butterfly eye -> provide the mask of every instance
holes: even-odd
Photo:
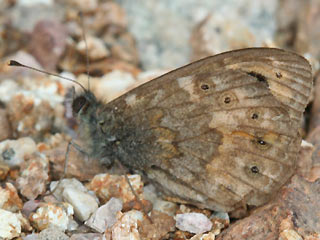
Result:
[[[78,97],[74,100],[72,104],[72,108],[75,113],[78,113],[83,107],[87,102],[87,99],[85,97],[81,96]]]
[[[202,86],[201,84],[201,89],[204,90],[208,90],[209,89],[209,85],[207,84],[203,84]]]

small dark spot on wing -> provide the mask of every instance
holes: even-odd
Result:
[[[224,103],[229,104],[231,102],[231,98],[230,97],[226,97],[224,100]]]
[[[207,84],[203,84],[202,86],[201,84],[201,89],[204,90],[208,90],[209,89],[209,85]]]
[[[253,113],[251,118],[254,119],[258,119],[258,114],[257,113]]]
[[[281,72],[276,72],[276,77],[280,79],[281,77],[282,79],[282,75]]]
[[[251,169],[251,172],[256,174],[259,173],[259,168],[257,166],[253,166],[249,169]]]
[[[259,73],[253,71],[251,72],[246,73],[251,76],[256,78],[259,82],[267,82],[266,79],[266,77]]]

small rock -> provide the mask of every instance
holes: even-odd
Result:
[[[210,232],[211,233],[203,234],[198,234],[192,237],[190,240],[215,240],[215,234],[214,234]]]
[[[289,229],[285,230],[280,233],[279,240],[303,240],[303,239],[297,232],[292,229]]]
[[[39,234],[35,233],[31,233],[33,234],[29,234],[21,238],[24,240],[39,240]]]
[[[314,150],[311,157],[312,160],[310,172],[308,176],[307,175],[307,180],[313,182],[320,178],[320,126],[318,126],[309,133],[307,139],[309,142],[313,144],[314,148]]]
[[[92,24],[96,31],[103,30],[106,26],[117,26],[121,29],[126,30],[124,31],[128,32],[126,29],[128,22],[126,17],[126,13],[122,6],[114,1],[109,1],[105,2],[101,2],[94,17]]]
[[[227,19],[218,14],[213,14],[215,15],[210,15],[194,27],[191,37],[191,44],[193,48],[193,55],[192,60],[197,60],[202,58],[229,50],[261,45],[261,41],[260,37],[255,36],[248,25],[244,22],[239,20],[236,16],[230,16],[232,17]]]
[[[134,85],[135,81],[136,81],[132,74],[123,71],[117,70],[115,70],[105,75],[100,79],[92,82],[92,91],[96,93],[97,98],[103,99],[108,102],[114,99],[122,94]]]
[[[228,213],[224,212],[214,212],[211,216],[210,218],[212,223],[213,223],[213,227],[212,228],[211,233],[213,233],[216,235],[220,234],[221,230],[228,227],[230,223],[230,221]]]
[[[7,111],[4,109],[0,108],[0,127],[1,125],[0,134],[0,141],[2,141],[8,139],[12,134],[11,127],[8,118]]]
[[[144,199],[148,200],[152,203],[153,207],[152,209],[155,210],[168,214],[169,216],[173,216],[175,215],[178,208],[178,206],[177,204],[172,202],[166,201],[162,199],[157,196],[157,191],[153,184],[148,184],[148,185],[144,187],[143,191]]]
[[[0,179],[1,181],[5,180],[9,172],[10,168],[5,162],[0,161]]]
[[[95,12],[99,5],[97,0],[84,0],[80,1],[74,0],[69,0],[68,2],[73,8],[78,9],[84,13],[93,11]]]
[[[116,198],[111,198],[107,203],[98,208],[95,212],[88,220],[85,224],[95,230],[101,233],[105,232],[106,228],[111,228],[115,223],[117,221],[116,217],[118,212],[121,211],[122,207],[122,201]]]
[[[12,97],[7,106],[9,119],[12,126],[13,132],[14,137],[20,137],[31,136],[35,138],[39,138],[43,137],[44,133],[50,132],[54,123],[55,115],[55,110],[52,105],[56,104],[56,100],[62,100],[62,97],[57,95],[56,91],[57,89],[57,84],[53,84],[53,86],[50,90],[50,87],[42,88],[34,82],[31,84],[30,82],[30,88],[38,88],[31,91],[22,91],[17,93]]]
[[[80,191],[85,192],[87,192],[88,191],[84,185],[78,180],[76,178],[73,178],[69,179],[63,179],[59,182],[60,181],[52,181],[50,185],[50,191],[54,191],[53,195],[59,201],[63,201],[63,193],[65,190],[65,189],[69,188]],[[58,186],[56,189],[57,184],[60,184]]]
[[[60,228],[56,227],[50,227],[41,231],[39,235],[38,233],[38,240],[68,240],[69,238]]]
[[[64,201],[69,203],[73,206],[76,217],[81,221],[87,220],[90,216],[98,207],[98,200],[93,193],[89,193],[87,189],[83,185],[81,182],[74,178],[70,179],[64,179],[60,181],[51,182],[50,187],[51,192],[55,189],[53,195],[60,201]],[[56,187],[59,183],[58,187]]]
[[[18,195],[17,191],[13,185],[7,181],[5,189],[0,186],[0,207],[1,209],[13,212],[16,212],[22,209],[23,205],[23,203],[19,196]]]
[[[85,40],[80,41],[77,45],[77,49],[82,55],[86,56],[87,53],[86,52],[88,49],[88,55],[89,59],[93,60],[93,61],[105,58],[109,56],[110,54],[109,50],[107,48],[102,40],[96,37],[90,36],[88,36],[87,39],[87,48],[86,50],[86,45],[84,41]]]
[[[52,226],[55,227],[59,227],[62,231],[67,230],[72,216],[73,214],[73,208],[70,204],[66,203],[45,203],[45,204],[37,209],[36,213],[31,214],[29,218],[30,220],[37,229],[38,230],[43,230],[47,228]]]
[[[173,217],[168,215],[168,214],[153,210],[151,213],[150,217],[152,221],[151,223],[149,218],[144,218],[139,229],[139,231],[140,235],[143,240],[151,240],[166,239],[168,238],[168,234],[169,232],[173,232],[175,229],[175,221]]]
[[[315,150],[315,146],[312,144],[304,140],[302,140],[301,147],[299,151],[299,156],[297,160],[297,174],[303,177],[309,181],[311,169],[313,166],[312,160],[312,156]]]
[[[37,151],[36,145],[34,141],[29,137],[25,137],[15,140],[7,140],[0,142],[0,160],[6,163],[11,167],[20,165],[28,155],[30,155]]]
[[[70,239],[71,240],[104,240],[103,235],[98,233],[80,233],[78,234],[73,234]]]
[[[71,188],[69,187],[70,188],[65,188],[62,195],[64,200],[72,205],[74,209],[75,215],[80,221],[84,221],[88,219],[94,211],[98,208],[98,204],[96,200],[93,196],[86,192],[76,189]]]
[[[16,237],[20,236],[21,232],[21,223],[19,219],[18,214],[12,213],[12,212],[1,209],[0,210],[0,238],[7,239],[12,239]]]
[[[60,23],[54,20],[40,20],[35,26],[31,35],[31,39],[29,49],[30,47],[30,51],[44,68],[48,70],[55,70],[58,61],[65,50],[66,46],[67,33],[65,27]]]
[[[177,214],[175,218],[176,220],[176,227],[181,230],[183,231],[187,231],[193,233],[199,234],[210,231],[212,227],[212,223],[204,214],[200,213],[185,213],[183,214]]]
[[[21,163],[21,170],[20,177],[16,180],[17,186],[20,191],[22,195],[30,200],[36,199],[39,195],[44,193],[46,189],[46,184],[49,178],[49,162],[45,155],[41,154],[33,154],[28,161]]]
[[[118,212],[117,217],[118,221],[114,224],[111,230],[107,230],[105,234],[106,239],[119,240],[127,239],[134,240],[141,240],[140,235],[138,229],[138,221],[142,221],[143,219],[143,213],[135,210],[131,210],[131,211],[124,213]]]
[[[35,211],[39,206],[41,204],[39,200],[30,200],[26,202],[25,202],[23,206],[22,213],[27,217],[29,217],[31,213]]]
[[[174,216],[178,208],[177,204],[172,202],[166,201],[161,199],[157,199],[154,203],[153,206],[153,210],[157,210],[164,213],[168,214],[170,216]]]
[[[112,175],[108,174],[100,174],[96,175],[88,185],[88,188],[96,193],[96,194],[103,203],[107,202],[111,197],[119,198],[125,203],[136,199],[130,188],[126,180],[125,176]],[[129,180],[134,190],[141,200],[143,196],[142,192],[143,188],[143,183],[140,175],[128,175]]]

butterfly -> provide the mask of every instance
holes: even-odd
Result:
[[[144,175],[165,195],[174,201],[185,203],[212,210],[229,212],[245,205],[259,206],[267,202],[294,173],[301,140],[299,132],[303,116],[312,88],[312,70],[308,61],[295,53],[273,48],[250,48],[231,51],[205,58],[165,74],[134,89],[106,104],[98,100],[92,92],[86,89],[73,99],[72,108],[79,123],[80,135],[85,143],[90,156],[100,159],[102,164],[111,165],[116,160],[128,168]]]

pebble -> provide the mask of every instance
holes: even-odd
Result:
[[[86,45],[84,41],[85,40],[80,41],[76,46],[77,50],[85,56],[87,51],[88,51],[88,55],[89,59],[93,60],[93,61],[105,58],[109,56],[110,55],[110,51],[107,48],[102,40],[96,37],[90,36],[88,36],[86,40],[87,40],[87,49],[86,51]]]
[[[279,236],[279,240],[303,240],[303,239],[295,230],[291,229],[287,229],[287,230],[282,231]]]
[[[55,68],[62,55],[65,51],[66,46],[67,32],[65,26],[56,20],[49,20],[45,19],[47,20],[42,20],[38,21],[33,30],[31,34],[31,39],[29,43],[29,48],[32,55],[36,58],[43,68],[49,71],[55,70]]]
[[[19,219],[18,214],[13,213],[9,211],[2,209],[0,209],[0,238],[7,239],[12,239],[19,236],[21,232],[21,223]]]
[[[191,240],[215,240],[215,234],[214,234],[210,232],[211,233],[203,234],[197,234],[190,239]]]
[[[1,181],[5,180],[9,172],[10,168],[8,165],[9,164],[3,163],[5,162],[0,161],[0,179]]]
[[[60,228],[56,227],[50,227],[41,231],[39,235],[38,233],[38,240],[68,240],[69,238]]]
[[[98,200],[95,196],[94,193],[90,193],[87,189],[79,180],[74,178],[70,179],[65,179],[61,180],[60,184],[59,184],[57,189],[54,188],[58,185],[58,181],[52,182],[50,186],[51,191],[55,190],[53,194],[60,201],[64,201],[70,203],[73,207],[75,214],[76,218],[82,222],[88,219],[91,215],[98,207]]]
[[[219,233],[223,230],[221,229],[227,228],[230,224],[230,219],[228,213],[224,212],[214,212],[210,217],[211,221],[213,224],[213,226],[211,232],[215,234],[216,235],[221,234]]]
[[[118,212],[121,211],[122,207],[122,201],[119,199],[115,198],[111,198],[107,203],[98,208],[85,224],[95,230],[101,233],[105,232],[106,228],[109,228],[113,226],[117,220],[116,217]]]
[[[32,138],[28,137],[24,137],[16,140],[7,140],[0,142],[0,161],[4,161],[6,163],[11,167],[20,165],[24,160],[27,155],[30,155],[37,151],[37,149],[36,144]]]
[[[0,108],[0,127],[1,125],[0,134],[0,141],[2,141],[8,139],[12,134],[11,127],[8,118],[7,111],[4,109]]]
[[[73,234],[70,238],[70,240],[104,240],[104,238],[102,234],[96,233],[80,233],[76,234]]]
[[[76,0],[68,0],[69,4],[73,6],[74,8],[78,9],[84,13],[94,11],[99,7],[100,7],[97,0],[84,0],[80,1]]]
[[[31,214],[29,218],[37,230],[43,230],[49,227],[58,227],[63,231],[67,230],[72,218],[73,213],[74,213],[72,205],[68,203],[46,203],[37,209],[36,213]]]
[[[106,174],[97,174],[87,186],[90,190],[94,191],[100,200],[100,201],[104,203],[108,201],[112,197],[120,198],[123,202],[125,204],[130,201],[135,200],[135,197],[131,190],[125,177],[125,176],[114,175]],[[141,201],[143,200],[143,196],[142,192],[143,188],[143,183],[140,175],[128,175],[129,180],[133,188],[138,195]]]
[[[135,210],[133,210],[124,213],[118,212],[117,217],[118,221],[114,224],[110,232],[108,229],[105,234],[105,236],[106,240],[122,240],[126,239],[135,240],[141,240],[140,235],[138,229],[138,220],[141,221],[143,220],[143,213]]]
[[[94,197],[90,194],[77,189],[75,189],[68,187],[70,188],[65,188],[63,192],[63,200],[69,203],[73,206],[76,218],[81,221],[84,221],[88,219],[94,211],[98,208],[98,204],[95,197]]]
[[[49,162],[44,154],[34,154],[30,157],[30,159],[22,163],[21,166],[20,177],[16,181],[17,187],[22,195],[28,199],[32,200],[36,199],[39,195],[44,193],[46,189],[46,185],[49,178]]]
[[[74,189],[77,190],[84,192],[86,192],[88,191],[84,185],[78,180],[76,178],[72,178],[70,179],[62,179],[60,182],[60,183],[56,189],[56,187],[59,182],[60,181],[52,181],[50,185],[50,189],[52,192],[55,188],[55,190],[53,194],[55,198],[57,198],[58,201],[63,201],[63,191],[68,188]]]
[[[139,229],[140,237],[143,239],[155,239],[153,240],[160,239],[168,239],[169,235],[169,232],[173,232],[176,230],[175,226],[175,222],[174,218],[166,214],[159,211],[153,210],[149,216],[150,219],[151,217],[152,222],[145,216],[143,221],[139,224]]]
[[[157,196],[157,191],[153,184],[148,184],[148,185],[144,187],[143,192],[144,198],[152,203],[153,207],[152,209],[155,210],[168,214],[169,216],[173,216],[175,215],[178,208],[178,206],[177,204],[172,202],[166,201],[162,199]]]
[[[196,213],[192,212],[194,213],[189,213],[177,214],[175,217],[176,223],[176,227],[181,230],[197,234],[199,234],[210,231],[212,227],[212,223],[204,214],[200,213]]]
[[[0,186],[0,208],[11,212],[16,212],[22,209],[23,205],[23,203],[19,196],[15,187],[11,183],[7,182],[5,185],[5,189]]]
[[[136,81],[132,74],[123,71],[117,70],[115,70],[111,72],[106,74],[94,84],[92,85],[92,89],[95,93],[98,98],[103,99],[108,102],[119,96],[132,86],[133,86]]]

